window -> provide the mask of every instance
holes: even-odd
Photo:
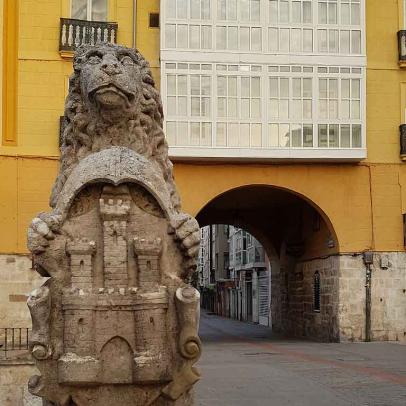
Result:
[[[76,19],[94,21],[106,21],[107,17],[108,7],[107,0],[72,0],[71,5],[71,18]]]
[[[159,28],[159,13],[150,13],[149,16],[149,27],[152,28]]]
[[[320,283],[320,275],[318,271],[317,270],[314,274],[313,283],[313,310],[316,312],[320,312],[320,305],[321,301],[320,298],[321,294]]]

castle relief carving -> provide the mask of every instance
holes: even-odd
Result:
[[[65,108],[66,125],[61,150],[61,165],[51,198],[52,212],[39,214],[32,222],[28,232],[28,246],[32,253],[35,270],[47,279],[43,286],[31,293],[28,303],[34,325],[30,347],[40,373],[29,380],[30,393],[43,397],[47,404],[56,406],[193,405],[193,386],[200,377],[194,365],[202,352],[198,335],[199,313],[199,292],[190,285],[190,277],[195,270],[200,238],[198,224],[193,218],[182,212],[167,153],[168,149],[162,129],[162,105],[147,62],[136,50],[109,44],[80,47],[74,56],[74,69]]]

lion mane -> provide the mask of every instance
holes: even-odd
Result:
[[[69,92],[65,103],[64,120],[64,127],[61,142],[60,169],[51,196],[50,203],[51,207],[55,207],[59,195],[68,176],[80,160],[91,154],[113,146],[123,146],[131,149],[155,163],[162,173],[168,187],[174,207],[179,211],[180,207],[179,197],[173,180],[173,166],[168,157],[168,148],[163,129],[163,110],[160,95],[156,88],[149,64],[138,50],[106,43],[93,46],[89,45],[80,46],[74,54],[74,71],[70,78],[69,85]],[[102,119],[94,114],[86,103],[81,82],[81,70],[84,63],[86,54],[91,50],[96,48],[102,51],[123,50],[130,55],[135,63],[134,67],[137,71],[138,77],[137,94],[129,110],[118,123]]]

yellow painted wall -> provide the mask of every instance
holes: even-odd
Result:
[[[215,165],[175,163],[175,174],[185,210],[195,215],[210,200],[229,189],[248,184],[267,184],[287,188],[306,197],[321,208],[330,220],[337,234],[342,252],[355,252],[371,249],[386,251],[403,250],[402,212],[406,212],[406,165],[399,160],[399,125],[402,121],[406,102],[406,70],[398,68],[396,33],[400,25],[399,3],[392,0],[367,0],[367,51],[368,59],[367,82],[367,128],[368,160],[359,164],[268,165],[228,164]],[[58,53],[60,17],[69,17],[69,0],[50,0],[46,1],[20,0],[19,20],[17,136],[17,146],[0,146],[0,253],[25,253],[25,236],[28,223],[37,212],[48,209],[48,198],[57,170],[59,116],[63,114],[64,97],[67,91],[67,81],[72,69],[70,60],[63,60]],[[159,0],[137,1],[136,46],[150,62],[155,78],[159,85],[159,30],[149,27],[149,13],[159,11]],[[119,22],[118,42],[131,46],[133,42],[132,26],[133,20],[133,0],[109,0],[109,20]]]

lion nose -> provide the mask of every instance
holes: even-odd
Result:
[[[119,65],[118,62],[114,62],[113,61],[109,62],[105,62],[101,65],[101,69],[106,73],[109,75],[115,75],[121,73],[121,70]]]

